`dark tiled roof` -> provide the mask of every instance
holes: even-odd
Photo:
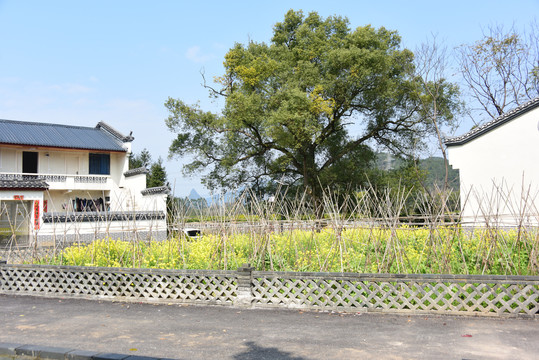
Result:
[[[142,195],[148,195],[163,194],[167,194],[170,192],[170,188],[167,186],[162,186],[160,187],[147,188],[147,189],[141,191]]]
[[[132,139],[130,136],[126,137],[118,133],[106,124],[100,122],[97,127],[85,127],[43,123],[7,120],[0,119],[0,144],[7,144],[54,147],[62,148],[91,150],[112,151],[126,151],[122,146],[122,141]]]
[[[474,129],[463,135],[456,137],[448,138],[444,141],[447,146],[457,145],[461,145],[481,136],[486,133],[494,129],[499,126],[504,124],[525,113],[529,111],[534,109],[539,106],[539,96],[518,107],[502,115],[497,118],[478,127]]]
[[[44,190],[49,188],[49,186],[44,180],[38,179],[34,179],[31,178],[27,179],[20,179],[0,180],[0,189],[4,189],[37,190]]]
[[[125,172],[124,171],[124,176],[127,177],[133,176],[141,174],[147,174],[149,173],[148,169],[144,167],[140,167],[140,168],[131,169]]]

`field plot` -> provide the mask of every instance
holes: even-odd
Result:
[[[290,200],[284,196],[265,200],[258,200],[246,193],[232,203],[219,203],[203,208],[175,204],[170,211],[168,240],[160,241],[151,238],[117,239],[106,236],[91,242],[59,243],[51,247],[14,246],[4,249],[0,256],[12,263],[143,268],[235,270],[243,264],[250,263],[256,270],[285,271],[379,273],[530,275],[539,275],[539,232],[537,226],[518,217],[518,210],[512,220],[517,226],[507,226],[489,215],[481,217],[481,226],[472,226],[458,216],[456,210],[450,207],[452,195],[410,199],[409,193],[402,191],[384,192],[366,191],[350,197],[325,196],[322,211],[316,211],[303,197]],[[187,228],[201,230],[201,236],[189,237],[181,230]]]

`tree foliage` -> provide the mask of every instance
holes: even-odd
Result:
[[[139,154],[133,153],[129,158],[129,168],[133,169],[145,167],[148,171],[146,178],[146,187],[150,188],[155,187],[165,186],[167,183],[167,177],[166,170],[163,165],[163,161],[160,156],[156,162],[152,162],[152,158],[150,153],[145,147]]]
[[[130,154],[129,161],[129,168],[131,169],[142,168],[142,167],[149,168],[151,165],[151,155],[149,151],[145,148],[138,154],[134,153]]]
[[[242,184],[256,184],[270,181],[303,186],[316,200],[325,186],[346,185],[359,185],[367,180],[365,174],[374,161],[373,145],[382,145],[397,153],[407,152],[416,144],[427,129],[420,113],[419,96],[415,90],[414,57],[411,51],[400,48],[400,38],[395,31],[367,26],[351,30],[347,19],[335,16],[324,19],[314,12],[306,16],[300,11],[289,10],[282,22],[275,24],[270,44],[251,42],[245,45],[237,43],[224,57],[225,74],[216,79],[216,88],[208,86],[211,96],[223,97],[226,103],[220,114],[204,111],[197,105],[189,105],[179,99],[169,98],[165,105],[171,114],[165,123],[177,136],[170,147],[171,156],[193,155],[194,160],[183,168],[186,173],[198,173],[203,170],[209,170],[203,180],[206,186],[232,188]]]
[[[159,157],[157,161],[152,163],[151,168],[150,166],[150,171],[147,177],[147,186],[148,188],[164,186],[167,184],[167,175],[164,166],[163,166],[161,157]]]

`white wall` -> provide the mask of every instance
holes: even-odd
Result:
[[[142,207],[150,211],[161,211],[165,213],[166,215],[167,211],[167,195],[165,194],[157,194],[153,195],[147,195],[143,197],[142,202]]]
[[[463,211],[464,221],[481,222],[481,217],[494,215],[506,222],[511,222],[521,213],[526,213],[531,222],[539,220],[539,165],[539,109],[536,108],[462,145],[448,147],[450,165],[460,170],[461,196],[461,203],[464,207]]]
[[[109,236],[114,240],[120,239],[125,240],[130,238],[136,233],[164,233],[162,236],[166,238],[167,224],[165,219],[153,220],[136,220],[114,221],[90,222],[70,222],[48,223],[42,224],[41,229],[35,233],[39,239],[39,245],[44,246],[50,246],[67,234],[69,234],[72,240],[78,240],[79,237],[81,241],[93,240],[92,236],[87,235],[94,235],[98,239],[104,239]]]
[[[0,147],[0,172],[18,172],[19,170],[17,166],[18,163],[17,158],[17,153],[15,149],[5,148],[7,147]]]
[[[123,175],[119,187],[114,187],[111,193],[111,197],[113,206],[112,211],[130,211],[149,210],[142,207],[142,196],[141,191],[146,188],[146,174],[139,174],[125,178]]]
[[[43,192],[41,191],[23,190],[3,190],[5,191],[0,191],[0,201],[3,200],[14,200],[15,196],[23,196],[23,200],[43,200]]]
[[[79,151],[39,151],[38,166],[38,172],[44,174],[58,174],[81,175],[87,175],[89,170],[88,159],[88,153]]]
[[[37,150],[25,149],[2,146],[0,149],[0,172],[18,173],[22,172],[22,155],[23,151],[33,151],[38,153],[38,173],[42,174],[75,175],[89,175],[89,154],[92,151],[52,150],[39,149]],[[120,183],[123,173],[128,170],[128,154],[123,152],[112,152],[110,155],[110,164],[111,176],[116,183]]]

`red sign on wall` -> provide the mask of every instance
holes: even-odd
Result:
[[[40,202],[39,200],[35,200],[34,203],[34,228],[35,230],[39,230],[40,226]]]
[[[14,195],[14,200],[20,201],[24,200],[24,196],[22,195]]]

